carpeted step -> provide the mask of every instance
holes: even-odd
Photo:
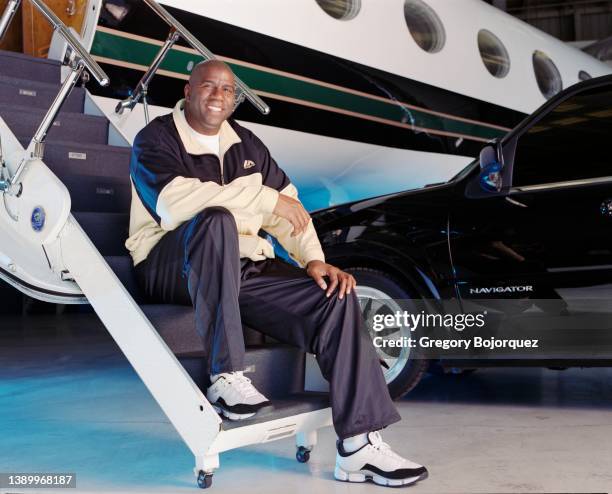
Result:
[[[304,364],[305,354],[297,348],[282,344],[248,345],[248,333],[244,333],[247,346],[245,357],[245,368],[248,378],[252,380],[254,386],[262,393],[270,399],[279,398],[285,398],[292,394],[303,390],[304,382]],[[204,390],[208,385],[208,373],[203,363],[203,359],[197,356],[193,357],[177,352],[181,363],[196,383]],[[174,351],[173,343],[176,338],[168,339],[169,334],[164,331],[164,327],[158,323],[156,326],[162,337]],[[148,307],[143,305],[143,309],[148,316]],[[194,340],[199,337],[195,334]],[[274,402],[275,406],[281,403]]]
[[[130,148],[115,146],[102,145],[63,141],[58,141],[51,139],[46,142],[43,162],[58,176],[67,187],[70,193],[72,201],[72,211],[89,212],[129,213],[131,200],[131,185],[129,174]],[[21,142],[28,140],[21,136]]]
[[[105,256],[126,256],[128,252],[125,246],[125,242],[128,237],[129,213],[86,212],[80,211],[73,211],[73,215],[85,232],[95,245],[98,251]]]
[[[105,145],[108,141],[108,120],[102,117],[62,111],[57,117],[50,129],[47,138],[56,140]],[[0,110],[0,115],[12,132],[23,140],[29,141],[39,126],[46,112],[42,109],[13,105],[1,105]]]
[[[7,76],[29,80],[56,84],[60,82],[61,72],[61,64],[57,61],[34,57],[29,55],[8,51],[0,50],[0,75]]]
[[[51,105],[55,98],[60,88],[60,83],[55,84],[40,82],[0,75],[0,107],[4,105],[16,105],[47,110]],[[62,106],[63,111],[78,113],[83,113],[85,90],[80,87],[74,87],[70,94]]]

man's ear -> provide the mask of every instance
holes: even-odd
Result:
[[[191,89],[189,83],[186,83],[184,87],[184,92],[185,100],[188,101],[190,96]]]

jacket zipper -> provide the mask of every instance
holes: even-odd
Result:
[[[223,171],[223,161],[224,153],[221,153],[221,149],[219,149],[219,153],[220,173],[221,185],[223,186],[225,185]]]

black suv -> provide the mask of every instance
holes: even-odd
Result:
[[[501,310],[512,315],[513,324],[536,313],[545,315],[538,321],[552,330],[573,315],[574,329],[612,330],[612,91],[612,75],[580,82],[555,96],[503,138],[484,147],[479,158],[446,183],[347,204],[317,212],[313,217],[329,261],[352,271],[360,284],[358,292],[365,318],[371,320],[374,313],[391,313],[407,300],[427,300],[440,310],[444,301],[453,301],[467,312],[471,301],[507,302]],[[410,357],[408,349],[398,350],[379,350],[391,393],[396,398],[413,388],[432,361]],[[560,367],[575,365],[612,365],[612,352],[592,353],[598,342],[576,348],[564,357],[529,359],[515,352],[515,359],[497,360],[493,364],[542,365]],[[446,365],[483,366],[493,361],[446,362]]]

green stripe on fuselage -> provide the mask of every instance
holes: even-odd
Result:
[[[504,135],[503,131],[482,125],[468,123],[434,115],[424,112],[403,107],[400,103],[381,101],[323,86],[311,82],[303,81],[253,68],[230,64],[238,77],[253,89],[328,106],[344,110],[433,130],[449,132],[486,139],[490,139]],[[97,30],[90,54],[119,61],[149,66],[159,49],[157,45],[104,32]],[[195,64],[203,59],[198,55],[173,49],[167,55],[160,68],[177,73],[188,75],[190,64]]]

